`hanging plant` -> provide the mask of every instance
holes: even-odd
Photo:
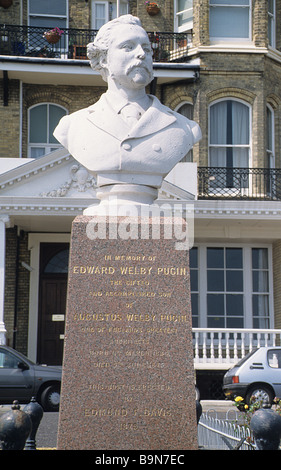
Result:
[[[146,9],[148,13],[152,16],[156,15],[160,12],[160,8],[158,4],[155,2],[146,1],[145,3],[146,5]]]
[[[0,0],[0,6],[6,9],[10,7],[13,3],[13,0]]]
[[[56,44],[60,39],[60,38],[64,31],[61,30],[57,27],[54,28],[54,29],[44,32],[43,37],[51,44]]]

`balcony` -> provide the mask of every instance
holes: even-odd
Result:
[[[83,60],[87,60],[86,49],[89,42],[93,41],[98,31],[89,29],[79,29],[65,28],[57,43],[51,45],[43,36],[46,28],[14,25],[6,25],[2,24],[0,27],[0,55],[51,58]],[[188,47],[192,39],[192,33],[152,32],[148,32],[153,51],[153,58],[154,62],[187,62],[187,57]]]
[[[281,200],[281,169],[257,168],[240,168],[218,167],[198,167],[198,199],[230,199],[277,200]]]
[[[236,329],[192,328],[193,337],[194,363],[195,369],[217,369],[226,370],[234,365],[243,357],[254,348],[265,346],[281,346],[281,329]]]

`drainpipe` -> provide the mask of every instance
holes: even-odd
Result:
[[[4,321],[4,308],[5,300],[4,302],[5,288],[5,273],[6,251],[6,224],[8,224],[10,220],[8,215],[2,215],[0,218],[0,344],[6,344],[6,331]]]
[[[22,158],[22,122],[23,104],[23,85],[22,80],[20,80],[19,85],[19,97],[20,101],[19,118],[19,158]]]
[[[19,259],[20,239],[20,235],[18,235],[18,227],[16,226],[17,233],[16,250],[16,259],[15,280],[15,288],[14,309],[14,313],[13,334],[13,342],[12,346],[15,350],[16,348],[16,343],[17,327],[18,307],[18,295],[19,275]]]

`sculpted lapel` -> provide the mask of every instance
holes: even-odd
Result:
[[[126,138],[141,138],[154,133],[158,132],[176,121],[176,119],[172,112],[166,107],[162,105],[156,97],[151,96],[152,100],[152,104],[148,110],[144,113],[136,125],[130,129],[121,116],[114,112],[107,102],[103,95],[98,103],[88,108],[88,120],[97,127],[118,139],[120,142]]]

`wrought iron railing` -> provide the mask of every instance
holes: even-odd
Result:
[[[222,198],[268,200],[281,200],[281,169],[257,168],[202,167],[198,167],[198,199],[218,199]]]
[[[238,423],[237,414],[235,419],[220,419],[212,413],[212,409],[210,413],[203,413],[198,424],[198,444],[200,449],[209,450],[255,450],[256,448],[255,440],[249,427]],[[229,417],[231,417],[231,413],[229,413]]]
[[[50,58],[73,59],[87,59],[86,50],[87,44],[94,40],[98,30],[65,28],[57,43],[51,45],[44,36],[46,29],[41,27],[37,27],[0,24],[0,55],[40,57]],[[192,39],[192,33],[152,32],[148,32],[153,51],[153,58],[155,62],[172,62],[185,61],[187,56],[187,51]]]

